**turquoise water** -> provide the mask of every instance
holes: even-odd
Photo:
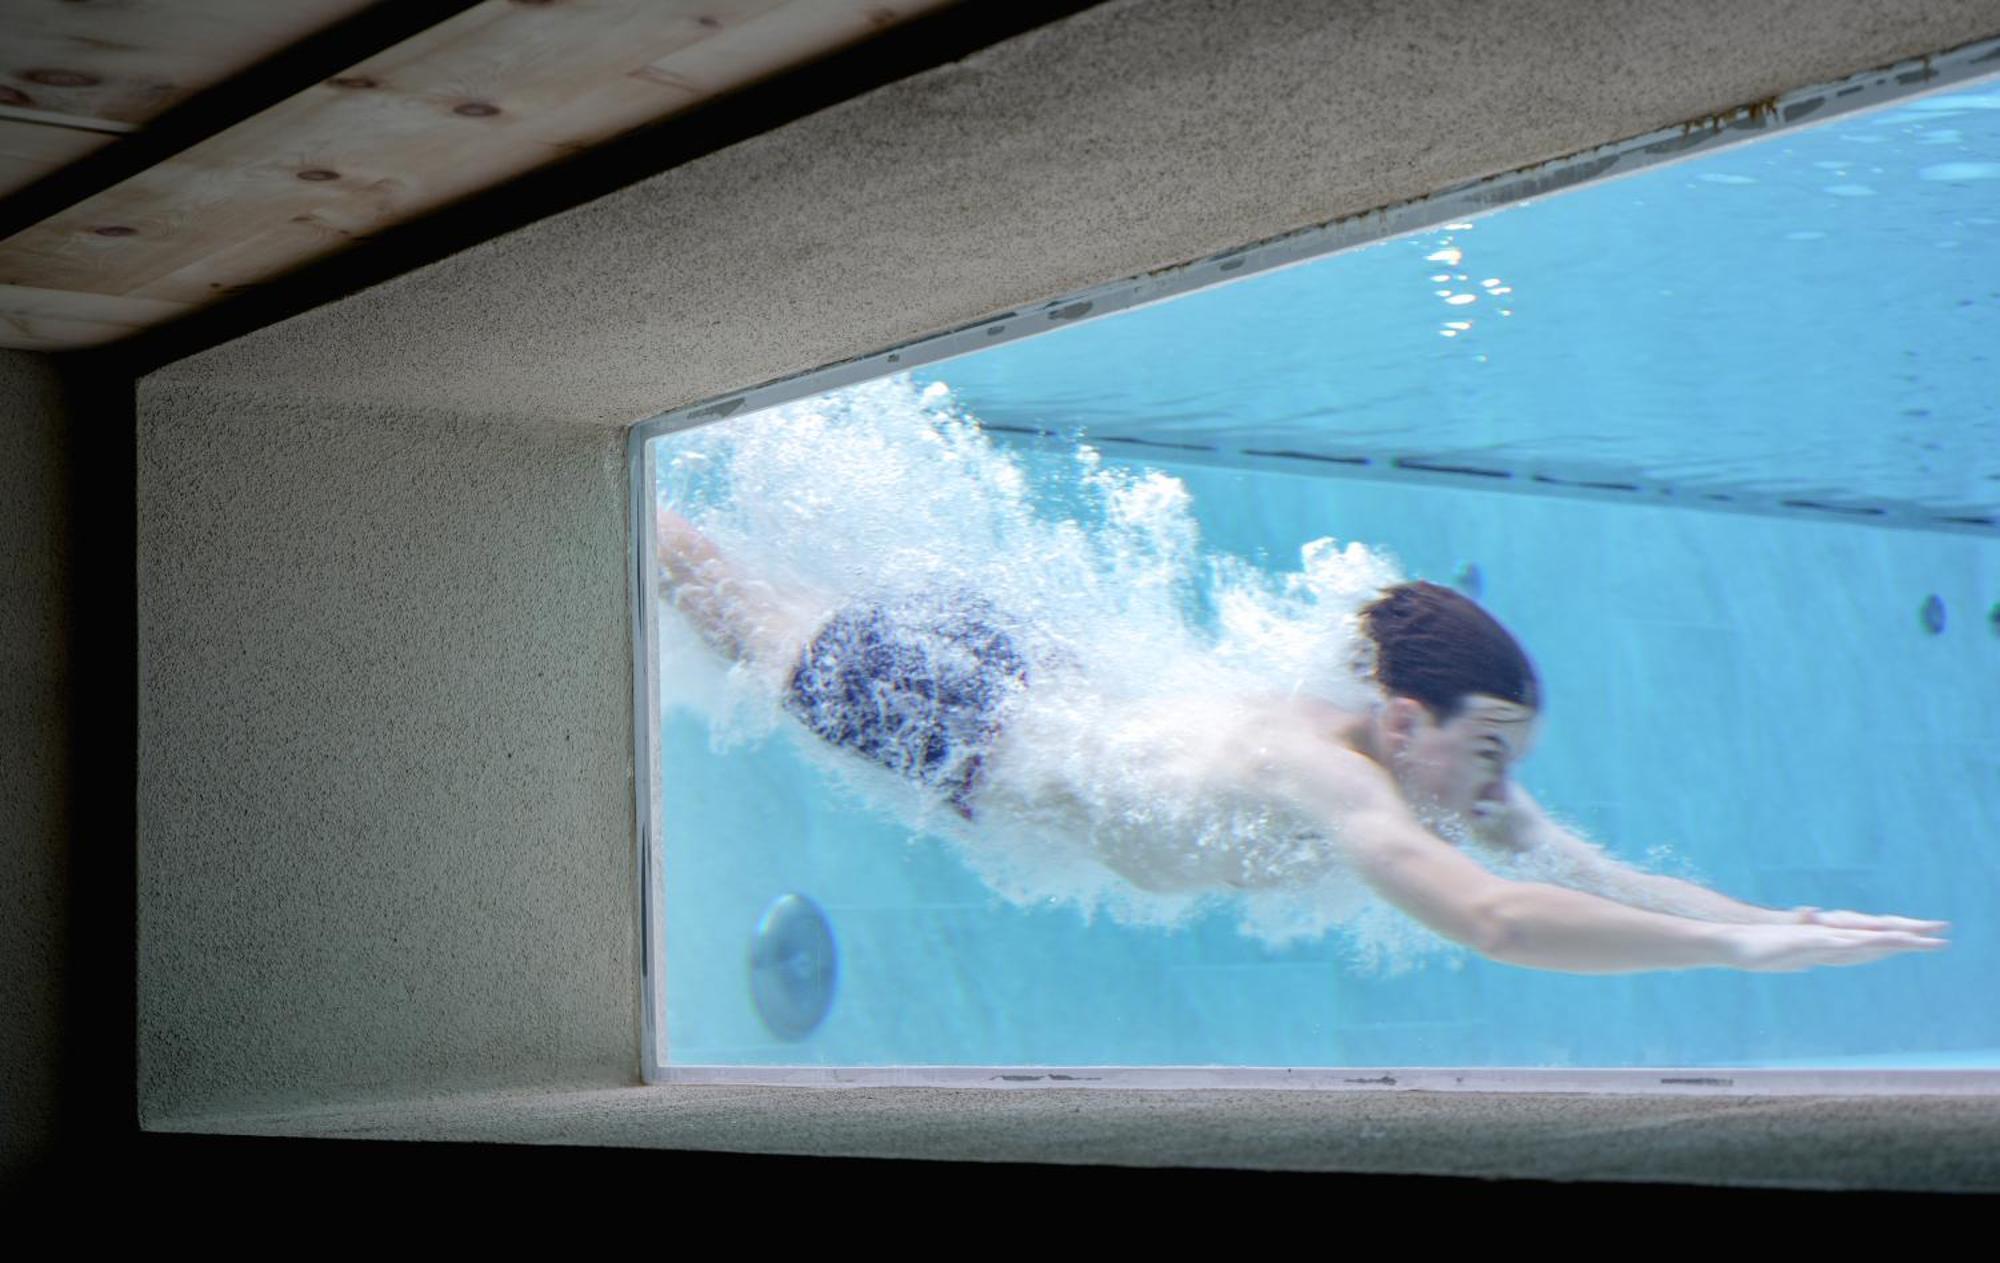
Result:
[[[1331,648],[1305,635],[1374,569],[1471,587],[1534,656],[1548,695],[1544,736],[1516,776],[1548,809],[1630,864],[1687,877],[1764,906],[1814,905],[1951,920],[1948,951],[1791,975],[1706,970],[1596,978],[1487,963],[1339,887],[1272,908],[1231,898],[1128,899],[1108,875],[1022,843],[982,841],[813,748],[741,672],[727,676],[668,620],[661,733],[669,1064],[1823,1065],[2000,1065],[2000,934],[1988,913],[2000,892],[2000,622],[2000,459],[2000,415],[1991,387],[2000,309],[2000,86],[1986,83],[1573,192],[932,366],[905,379],[659,441],[663,487],[697,522],[769,575],[862,588],[898,577],[952,575],[1033,610],[1108,677],[1169,689],[1218,647],[1264,680],[1314,680]],[[767,904],[795,891],[824,909],[839,956],[831,1008],[805,1038],[779,1039],[752,997],[750,941]],[[1485,471],[1411,479],[1408,463]],[[1573,498],[1578,479],[1639,488]],[[1327,536],[1359,553],[1300,552]]]

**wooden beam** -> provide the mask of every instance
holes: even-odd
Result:
[[[11,4],[0,8],[0,47],[7,51],[0,69],[0,104],[128,124],[143,124],[197,92],[231,76],[288,45],[366,7],[371,0],[287,0],[279,5],[257,0],[124,0],[117,4]]]
[[[114,142],[117,137],[102,132],[47,126],[0,117],[0,197],[37,180]]]
[[[73,349],[109,342],[185,313],[186,305],[147,299],[51,290],[0,284],[0,339],[7,346],[46,350]]]
[[[935,0],[587,0],[547,6],[488,0],[0,243],[0,284],[151,299],[187,308],[207,304],[462,198],[949,3]]]
[[[80,130],[111,135],[124,135],[139,131],[139,125],[17,107],[0,104],[0,120],[58,128]]]

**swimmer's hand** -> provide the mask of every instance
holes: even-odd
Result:
[[[1789,919],[1804,924],[1812,924],[1842,929],[1900,931],[1921,935],[1939,935],[1950,928],[1950,922],[1912,919],[1894,916],[1880,916],[1847,911],[1829,911],[1810,906],[1793,908]]]
[[[1940,950],[1949,945],[1945,939],[1900,929],[1838,928],[1830,924],[1789,924],[1735,925],[1727,927],[1732,966],[1756,972],[1795,972],[1817,966],[1840,966],[1864,964],[1903,952]],[[1899,918],[1861,918],[1865,920],[1903,920]]]

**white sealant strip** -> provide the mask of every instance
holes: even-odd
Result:
[[[973,1067],[951,1066],[853,1067],[723,1067],[663,1066],[649,1082],[683,1085],[747,1085],[817,1087],[924,1087],[1008,1089],[1180,1090],[1305,1090],[1633,1095],[1826,1096],[2000,1095],[2000,1070],[1508,1068],[1409,1068],[1135,1067]]]

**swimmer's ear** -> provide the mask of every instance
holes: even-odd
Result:
[[[1429,714],[1422,703],[1408,697],[1396,696],[1390,698],[1378,713],[1382,730],[1394,746],[1399,746],[1407,741],[1420,730]]]

